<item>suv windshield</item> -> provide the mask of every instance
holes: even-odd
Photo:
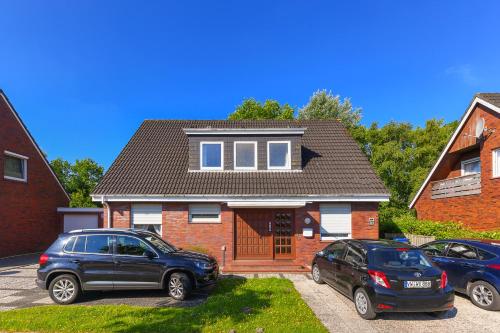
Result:
[[[155,248],[165,254],[178,251],[178,249],[174,246],[168,243],[162,239],[152,234],[148,233],[141,233],[144,239],[145,239],[155,246]]]
[[[420,270],[432,267],[432,265],[422,252],[420,249],[383,249],[379,248],[372,251],[370,261],[372,264],[382,268],[395,269],[401,269]]]

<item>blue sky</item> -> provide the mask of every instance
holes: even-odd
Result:
[[[408,121],[419,126],[432,116],[450,121],[460,117],[475,92],[500,91],[500,25],[498,21],[500,2],[492,1],[174,1],[2,1],[0,13],[0,86],[11,100],[39,144],[51,160],[61,156],[69,161],[90,156],[107,168],[144,119],[224,119],[244,98],[253,97],[259,100],[270,98],[299,107],[304,105],[313,91],[324,88],[351,98],[354,105],[364,108],[363,123],[396,121]]]

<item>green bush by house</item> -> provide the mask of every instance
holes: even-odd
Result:
[[[407,214],[394,218],[381,220],[380,229],[381,234],[388,233],[395,233],[414,234],[428,236],[433,236],[437,239],[462,238],[485,239],[496,239],[500,240],[500,230],[492,231],[475,231],[468,229],[461,224],[456,222],[439,222],[428,220],[417,220],[417,218],[411,215]]]

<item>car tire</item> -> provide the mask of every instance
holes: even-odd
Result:
[[[468,290],[468,295],[472,303],[477,306],[485,310],[493,311],[500,310],[500,296],[496,288],[487,282],[483,281],[477,281],[470,284]]]
[[[184,273],[173,273],[169,279],[167,288],[170,295],[173,298],[180,301],[185,300],[189,295],[192,289],[192,284],[190,278]]]
[[[377,315],[375,311],[374,312],[373,307],[369,298],[366,292],[363,288],[358,288],[355,292],[354,297],[354,301],[356,309],[357,312],[359,316],[366,320],[371,320],[375,319]]]
[[[63,274],[65,275],[60,275],[53,279],[50,284],[48,289],[51,299],[56,303],[62,305],[66,305],[71,304],[76,301],[80,294],[80,286],[76,277],[72,275],[68,274]]]
[[[318,284],[324,284],[324,280],[322,278],[320,270],[317,264],[314,264],[311,271],[311,274],[314,282]]]

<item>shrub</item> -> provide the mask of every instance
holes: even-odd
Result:
[[[189,246],[185,248],[185,250],[190,251],[197,252],[205,254],[211,254],[209,250],[203,247],[194,245],[193,246]]]
[[[397,233],[412,234],[428,236],[433,236],[438,239],[461,238],[488,239],[500,239],[500,230],[490,231],[474,231],[465,227],[460,223],[448,221],[449,222],[439,222],[428,220],[418,220],[412,215],[407,214],[401,216],[392,218],[391,220],[381,221],[380,231],[384,233]]]

